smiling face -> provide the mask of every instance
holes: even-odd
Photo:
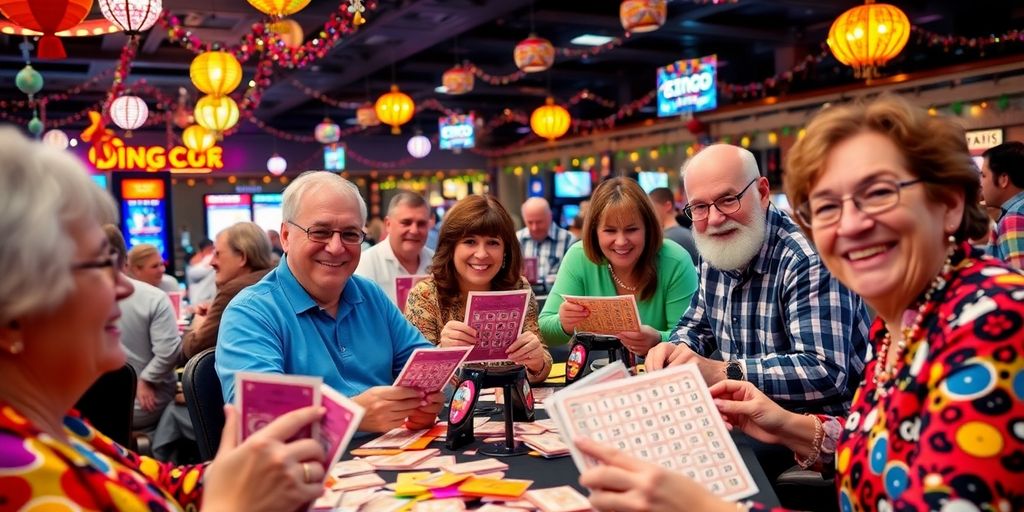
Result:
[[[457,242],[454,251],[454,265],[461,291],[465,293],[469,291],[487,291],[491,289],[491,284],[503,264],[505,245],[501,238],[477,235],[467,235]]]
[[[842,203],[842,215],[835,225],[813,229],[812,237],[826,266],[841,282],[861,296],[886,319],[897,318],[929,284],[941,268],[947,249],[947,236],[955,232],[963,216],[963,196],[953,197],[946,203],[928,198],[924,182],[901,188],[898,203],[892,209],[873,215],[865,215],[850,200]],[[835,145],[828,153],[822,174],[810,190],[809,198],[842,197],[881,179],[900,182],[916,179],[916,175],[909,169],[901,152],[889,138],[874,132],[862,132]]]
[[[210,264],[216,271],[215,281],[218,287],[222,286],[226,283],[246,272],[246,261],[244,256],[232,248],[228,242],[228,235],[226,231],[222,231],[216,238],[214,245],[214,252]]]
[[[415,259],[422,250],[426,242],[427,234],[430,228],[430,212],[428,206],[414,207],[404,204],[397,204],[389,213],[385,220],[385,224],[388,235],[388,240],[395,255],[403,259]]]
[[[621,205],[607,209],[598,221],[597,231],[599,248],[612,267],[624,275],[631,275],[636,264],[644,250],[646,230],[640,214]]]
[[[151,285],[159,287],[161,282],[162,277],[166,269],[164,262],[159,254],[155,254],[142,261],[142,263],[132,268],[132,273],[135,278]]]

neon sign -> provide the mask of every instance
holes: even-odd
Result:
[[[182,146],[167,148],[160,146],[125,146],[121,139],[114,138],[107,143],[98,147],[94,146],[88,151],[88,160],[99,170],[151,171],[169,170],[173,172],[190,172],[201,173],[223,168],[223,148],[215,146],[203,152],[197,152]]]
[[[471,114],[446,116],[439,119],[439,145],[441,149],[464,149],[473,148],[475,144],[474,115],[470,113]]]
[[[676,115],[687,112],[700,112],[717,108],[717,60],[715,54],[698,59],[681,60],[657,70],[657,84],[658,116],[663,117]]]

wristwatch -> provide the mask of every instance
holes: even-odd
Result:
[[[732,360],[727,362],[725,372],[727,379],[734,380],[745,380],[743,371],[742,366],[739,361]]]

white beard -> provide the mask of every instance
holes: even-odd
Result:
[[[754,213],[750,225],[745,225],[730,219],[725,224],[713,229],[709,227],[703,234],[693,229],[693,234],[696,247],[701,257],[713,267],[722,271],[732,271],[739,270],[747,266],[758,254],[761,250],[765,240],[766,211],[758,207]],[[720,239],[711,235],[728,231],[736,228],[736,232],[726,239]]]

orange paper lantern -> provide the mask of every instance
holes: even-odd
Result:
[[[412,117],[415,111],[415,105],[412,99],[407,95],[399,91],[398,85],[391,85],[391,91],[381,96],[377,101],[375,105],[375,109],[377,116],[381,122],[392,126],[391,134],[399,134],[401,125],[407,123]]]
[[[287,19],[268,24],[268,30],[277,35],[286,46],[291,49],[295,49],[301,46],[304,40],[304,32],[301,26],[295,20]]]
[[[310,0],[247,0],[249,4],[264,13],[273,18],[279,18],[293,14],[305,8],[310,2]]]
[[[653,31],[661,27],[666,20],[667,10],[666,0],[624,0],[620,5],[620,20],[623,27],[627,32],[643,33]]]
[[[555,51],[553,45],[546,39],[531,34],[528,38],[517,44],[514,50],[514,61],[518,68],[527,73],[540,72],[546,70],[553,64]]]
[[[533,112],[530,119],[530,126],[536,134],[549,140],[553,140],[565,134],[569,129],[571,122],[571,117],[568,111],[560,105],[555,104],[553,97],[548,97],[544,106],[540,107]]]
[[[909,39],[911,25],[906,15],[897,7],[886,4],[876,4],[871,0],[864,5],[855,7],[845,12],[834,21],[829,32],[827,43],[837,60],[854,68],[855,76],[859,78],[872,78],[878,76],[877,67],[883,66],[902,51]]]
[[[473,90],[475,78],[473,73],[469,68],[461,66],[456,66],[444,72],[442,79],[442,84],[446,89],[447,94],[457,95],[467,93]]]
[[[92,8],[93,0],[0,0],[0,13],[22,28],[40,32],[42,36],[38,42],[37,57],[41,59],[62,59],[67,57],[63,44],[54,33],[66,30],[81,23]]]
[[[377,115],[374,105],[368,102],[360,106],[356,111],[356,119],[358,124],[364,128],[378,126],[381,122]]]

